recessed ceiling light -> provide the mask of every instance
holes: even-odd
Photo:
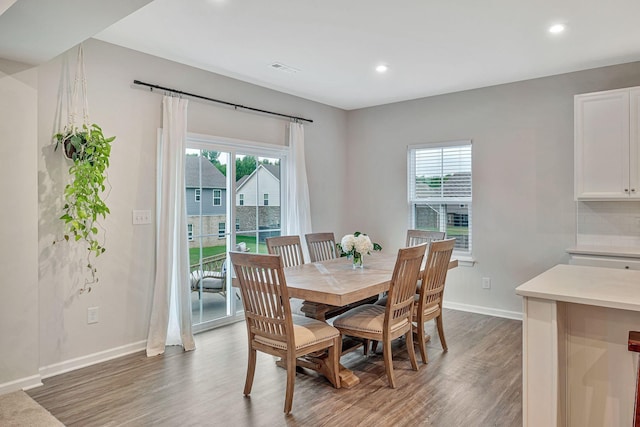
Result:
[[[565,25],[563,24],[555,24],[555,25],[550,26],[548,31],[553,34],[557,34],[562,33],[565,29]]]
[[[384,73],[388,70],[388,66],[383,64],[379,65],[375,68],[378,73]]]

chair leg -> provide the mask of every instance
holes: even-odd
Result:
[[[374,340],[372,340],[371,343],[371,351],[374,355],[376,353],[378,345],[378,341]]]
[[[424,323],[420,323],[418,320],[417,329],[417,340],[422,361],[424,364],[428,364],[428,356],[426,350],[425,334],[425,330]]]
[[[442,312],[436,319],[437,328],[440,340],[444,351],[448,351],[447,343],[446,342],[443,327],[443,325]]]
[[[418,366],[414,347],[413,338],[413,333],[412,329],[408,329],[410,330],[406,333],[406,345],[410,360],[413,370],[417,371],[418,370]]]
[[[286,358],[287,362],[286,370],[287,368],[287,378],[284,411],[287,414],[291,413],[293,396],[295,382],[296,366],[296,360],[295,355],[292,350],[287,354]]]
[[[391,347],[391,343],[390,339],[383,339],[383,355],[386,373],[388,380],[390,388],[396,388],[393,367],[392,354]]]
[[[370,340],[366,339],[364,339],[363,346],[363,352],[364,356],[367,356],[369,351]]]
[[[254,377],[256,362],[256,356],[257,352],[254,348],[250,348],[248,357],[248,361],[246,378],[244,390],[244,395],[247,396],[250,394]]]

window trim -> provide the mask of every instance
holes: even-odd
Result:
[[[222,190],[220,189],[213,189],[212,198],[212,205],[215,206],[222,206]],[[216,192],[220,193],[219,194],[219,196],[216,196]],[[217,201],[219,203],[216,203],[216,199]]]
[[[189,223],[188,225],[187,223],[187,233],[188,241],[193,241],[193,224]]]
[[[263,193],[263,206],[269,206],[269,193]]]
[[[460,203],[468,205],[468,226],[469,246],[468,250],[453,249],[457,259],[464,259],[473,265],[474,261],[472,256],[473,248],[472,226],[473,220],[473,141],[470,139],[463,140],[457,140],[416,144],[411,144],[407,146],[407,199],[409,214],[408,220],[409,228],[416,228],[415,221],[415,210],[417,205],[452,204]],[[420,199],[412,197],[415,193],[415,173],[413,164],[415,151],[422,149],[434,149],[452,147],[457,147],[460,146],[467,146],[471,147],[471,197],[439,197],[431,199]],[[446,232],[446,220],[445,222],[445,230]],[[468,265],[464,262],[463,265]]]
[[[239,197],[239,206],[244,206],[244,193],[238,193]]]
[[[195,197],[195,202],[198,203],[201,201],[201,189],[197,188],[195,190],[194,199]]]

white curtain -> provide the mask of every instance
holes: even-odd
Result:
[[[158,219],[155,281],[153,303],[146,351],[148,356],[163,354],[166,345],[182,345],[185,351],[196,349],[191,326],[191,309],[189,279],[187,228],[184,172],[187,122],[187,100],[173,97],[165,96],[163,100],[163,123],[162,136],[159,149],[158,170]]]
[[[304,240],[304,235],[312,232],[310,208],[310,202],[306,169],[304,147],[304,126],[300,123],[289,123],[289,133],[288,131],[290,152],[287,158],[287,171],[288,177],[285,190],[286,200],[285,225],[285,235],[299,235],[302,243]],[[309,256],[306,244],[302,244],[305,259],[309,260]]]

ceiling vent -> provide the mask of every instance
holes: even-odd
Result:
[[[270,65],[271,68],[284,72],[292,74],[299,72],[299,70],[295,68],[289,66],[278,62],[275,62]]]

